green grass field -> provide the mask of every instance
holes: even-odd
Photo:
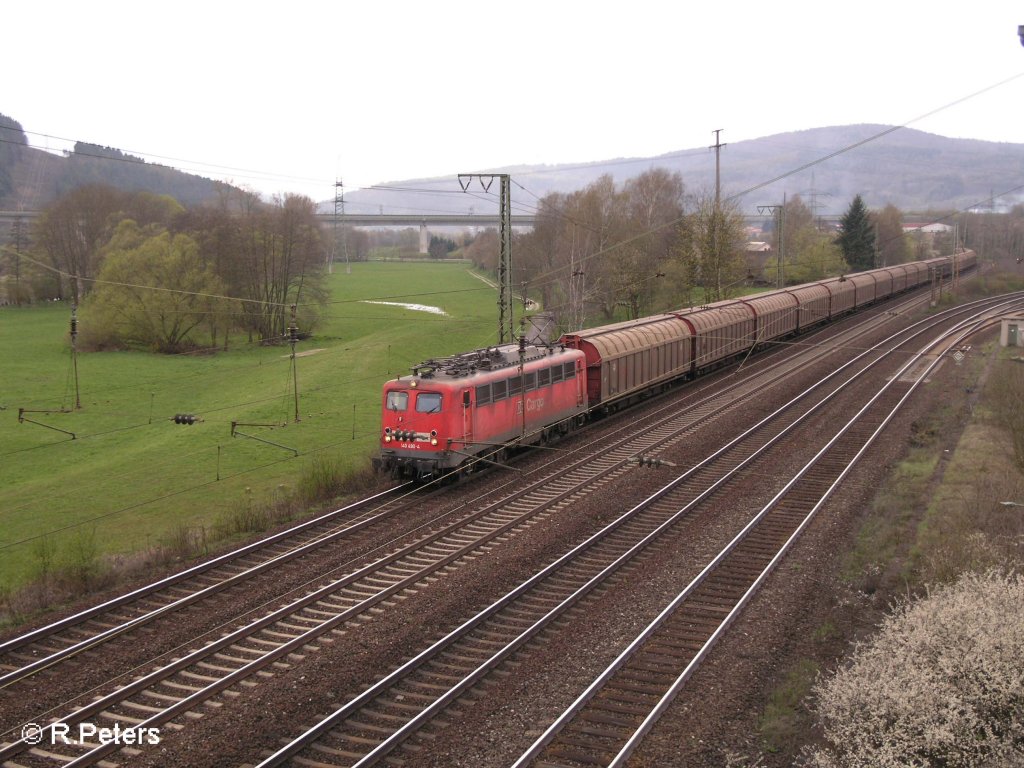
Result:
[[[43,538],[57,560],[83,536],[93,537],[103,553],[128,552],[158,544],[183,526],[207,526],[244,498],[269,498],[282,486],[292,488],[308,463],[321,455],[355,468],[367,464],[379,430],[379,394],[382,383],[428,357],[494,344],[496,331],[495,292],[459,264],[360,263],[330,276],[331,302],[314,336],[297,344],[297,365],[301,420],[296,423],[289,347],[249,345],[241,335],[233,338],[228,352],[197,356],[165,356],[141,352],[98,352],[77,355],[82,409],[61,414],[75,404],[69,340],[69,306],[61,304],[0,309],[0,519],[0,588],[19,584],[31,575]],[[300,454],[231,434],[231,422],[288,426],[238,426],[241,432],[297,450]],[[442,307],[447,316],[365,301],[369,299]],[[196,413],[203,421],[192,426],[172,423],[174,413]],[[18,418],[21,409],[26,419],[76,434],[76,438]]]

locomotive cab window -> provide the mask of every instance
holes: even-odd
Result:
[[[405,391],[391,391],[387,393],[386,406],[386,410],[397,411],[405,411],[408,406],[409,393]]]
[[[437,413],[441,412],[442,397],[441,393],[419,392],[416,398],[416,411],[419,413]]]

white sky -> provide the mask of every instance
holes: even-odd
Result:
[[[657,154],[710,145],[717,127],[725,143],[814,127],[860,123],[903,124],[1024,72],[1024,53],[1016,29],[1024,20],[1024,4],[1007,0],[845,0],[840,2],[792,0],[633,0],[622,2],[559,0],[375,0],[277,3],[179,0],[170,3],[53,1],[6,3],[0,13],[6,74],[0,87],[0,112],[22,123],[33,146],[66,149],[64,138],[110,146],[211,177],[226,178],[266,193],[292,191],[321,200],[331,198],[336,177],[348,190],[385,181],[455,174],[529,163],[571,163]],[[1024,76],[914,123],[910,127],[947,136],[1024,143]]]

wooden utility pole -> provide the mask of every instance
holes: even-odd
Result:
[[[76,343],[78,331],[77,304],[72,304],[70,327],[71,350],[75,392],[75,409],[81,409],[78,371],[77,362],[77,347]]]
[[[720,143],[720,133],[725,129],[717,129],[713,130],[717,142],[708,149],[714,149],[716,156],[716,176],[715,199],[716,214],[720,203],[720,149],[728,145]]]

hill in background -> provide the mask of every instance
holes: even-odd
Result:
[[[877,125],[857,125],[809,129],[728,144],[721,152],[722,195],[735,198],[743,213],[756,214],[758,205],[778,204],[787,195],[798,194],[821,215],[842,214],[856,194],[861,194],[868,206],[877,209],[891,203],[906,212],[973,209],[1004,210],[1024,200],[1024,145],[948,138],[912,129]],[[225,184],[149,162],[117,150],[79,142],[71,152],[60,155],[30,147],[20,123],[0,114],[0,210],[38,210],[65,193],[83,184],[105,183],[127,191],[140,190],[171,195],[187,206],[214,199]],[[514,213],[533,213],[539,199],[552,192],[568,193],[585,187],[606,173],[619,184],[655,166],[681,173],[688,194],[699,194],[714,189],[715,153],[705,146],[647,158],[623,158],[580,164],[517,166],[493,169],[494,173],[511,173]],[[346,193],[346,211],[353,213],[496,213],[498,184],[484,193],[475,181],[467,193],[460,188],[456,168],[450,176],[393,182]],[[323,213],[333,212],[333,200],[320,203]]]
[[[994,197],[994,210],[1006,209],[1024,200],[1024,145],[948,138],[916,130],[879,125],[857,125],[810,129],[728,144],[720,153],[723,196],[735,196],[743,213],[755,213],[758,205],[782,203],[783,196],[798,194],[821,215],[844,213],[855,194],[861,194],[869,208],[881,208],[890,203],[905,211],[964,210],[988,206]],[[680,173],[689,194],[714,189],[715,154],[705,146],[650,158],[624,158],[585,164],[496,168],[492,172],[512,174],[513,213],[532,213],[539,198],[553,192],[570,192],[584,187],[606,173],[620,183],[656,166]],[[395,182],[346,194],[346,211],[356,212],[415,213],[494,212],[497,204],[497,183],[484,195],[477,183],[464,194],[454,173],[449,177]],[[797,169],[805,169],[770,182]]]
[[[164,166],[150,163],[116,149],[78,142],[70,153],[59,155],[30,147],[22,126],[11,118],[0,114],[0,210],[39,210],[55,199],[80,186],[101,183],[126,191],[142,191],[171,195],[184,205],[191,205],[214,199],[225,184]]]

